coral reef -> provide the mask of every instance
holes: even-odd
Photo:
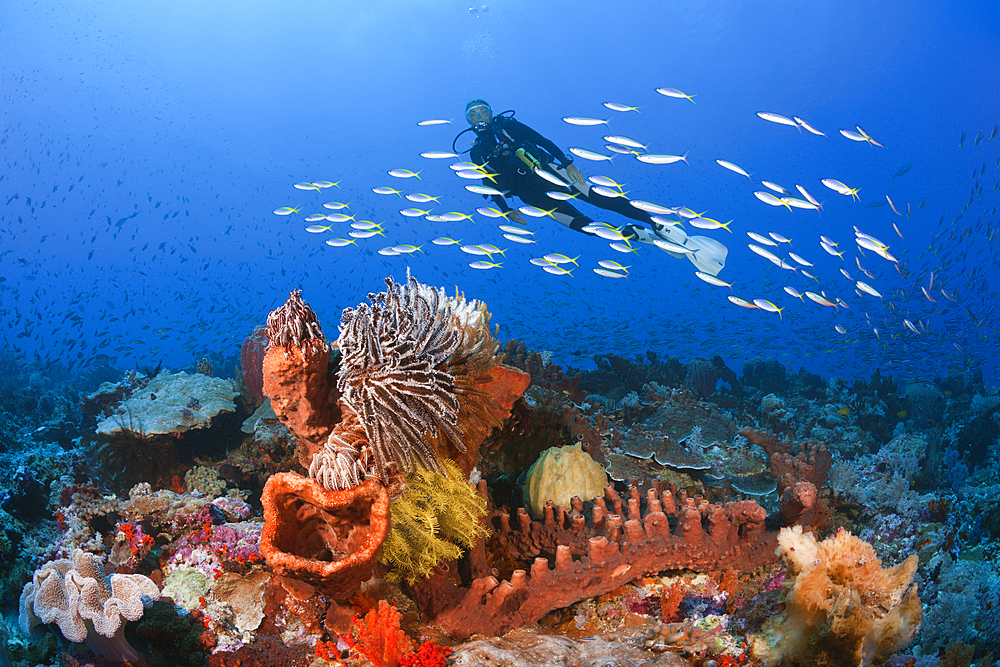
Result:
[[[112,435],[126,430],[144,436],[171,434],[208,427],[214,417],[224,412],[232,412],[235,408],[233,400],[237,394],[231,382],[199,373],[191,375],[182,372],[174,374],[161,373],[120,404],[113,414],[99,423],[96,430],[98,435]]]
[[[26,584],[21,594],[19,623],[23,632],[27,634],[39,623],[55,623],[68,641],[85,642],[97,653],[116,661],[137,660],[140,656],[128,643],[124,635],[123,620],[136,621],[143,615],[144,605],[159,598],[160,592],[156,584],[146,576],[135,574],[107,574],[102,558],[80,550],[74,550],[71,559],[61,559],[50,562],[35,572],[30,583]]]
[[[632,578],[679,567],[713,571],[732,568],[743,571],[774,560],[774,536],[764,529],[765,510],[751,500],[719,506],[668,490],[658,494],[653,488],[647,493],[645,514],[641,514],[638,489],[630,487],[627,518],[622,512],[622,498],[609,486],[604,496],[595,501],[588,519],[583,513],[583,502],[575,498],[570,512],[563,506],[546,505],[544,523],[532,522],[526,511],[519,511],[517,528],[511,528],[508,514],[502,512],[496,517],[500,525],[498,537],[508,550],[524,554],[555,553],[553,570],[545,557],[536,557],[529,571],[515,570],[509,580],[500,581],[488,574],[477,576],[467,589],[459,588],[440,566],[430,578],[411,587],[411,591],[425,619],[461,639],[474,633],[495,634],[536,621],[546,613],[586,597],[603,594]],[[485,564],[473,565],[472,572],[485,572]]]
[[[552,363],[559,350],[533,352],[517,340],[499,346],[484,306],[407,279],[347,311],[337,341],[325,339],[318,319],[297,292],[246,340],[239,357],[198,349],[185,369],[191,382],[215,382],[220,389],[165,391],[156,384],[183,374],[100,369],[67,385],[18,368],[0,381],[0,591],[6,592],[8,621],[0,624],[0,664],[18,667],[108,664],[106,656],[156,666],[340,665],[555,664],[736,666],[755,663],[984,667],[1000,650],[999,446],[1000,395],[973,372],[907,384],[876,372],[868,379],[827,379],[767,361],[750,362],[738,379],[719,358],[596,355],[597,370],[579,371]],[[595,461],[596,490],[532,495],[535,479],[526,469],[549,447]],[[87,580],[105,591],[77,608],[87,635],[58,629],[70,615],[72,587]],[[129,402],[164,411],[178,429],[150,435]],[[220,392],[228,408],[203,428],[187,428],[183,411],[202,412]],[[25,625],[54,616],[46,632],[24,637],[10,618],[22,590]],[[109,417],[125,427],[108,436],[95,432]],[[66,603],[35,602],[41,586]]]
[[[267,349],[268,341],[266,334],[266,327],[259,326],[254,329],[241,346],[240,361],[243,382],[258,404],[264,403],[265,398],[263,383],[263,360]]]
[[[262,363],[264,394],[270,399],[272,408],[278,418],[297,438],[301,446],[300,460],[307,469],[315,453],[322,448],[341,416],[336,400],[336,387],[330,376],[330,347],[323,336],[316,314],[301,300],[301,293],[297,290],[292,292],[285,304],[268,315],[266,334],[269,344]]]
[[[821,542],[798,526],[782,529],[778,538],[781,552],[788,566],[788,578],[785,583],[785,613],[773,620],[762,636],[755,639],[753,652],[768,665],[799,664],[842,666],[865,666],[883,661],[910,643],[920,627],[922,611],[913,580],[917,567],[917,555],[912,555],[894,568],[883,568],[871,545],[843,530]]]
[[[387,281],[387,292],[371,296],[372,304],[346,310],[337,345],[341,353],[335,392],[329,362],[330,352],[314,313],[295,291],[283,306],[268,316],[268,350],[264,359],[264,386],[277,415],[303,443],[311,480],[289,473],[272,476],[263,489],[265,525],[260,551],[277,572],[307,580],[338,600],[345,600],[370,576],[375,553],[388,533],[388,488],[396,491],[405,474],[419,464],[437,473],[445,470],[442,459],[455,457],[470,470],[478,459],[478,447],[491,429],[502,421],[527,384],[527,376],[499,365],[484,305],[449,297],[410,278],[406,286]],[[407,562],[394,551],[398,563]]]

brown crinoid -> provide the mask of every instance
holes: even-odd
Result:
[[[498,363],[498,344],[489,331],[489,316],[484,304],[457,296],[452,298],[409,277],[407,284],[397,284],[389,277],[386,292],[368,295],[372,303],[344,310],[337,346],[342,354],[338,383],[342,403],[356,413],[370,445],[372,472],[386,482],[398,473],[412,470],[417,463],[439,473],[443,470],[438,457],[461,458],[469,443],[479,443],[506,413],[494,400],[487,386]]]

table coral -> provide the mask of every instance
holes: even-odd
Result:
[[[98,424],[96,432],[101,435],[109,435],[126,430],[147,436],[182,432],[188,430],[208,427],[215,416],[223,412],[232,412],[235,408],[234,399],[237,394],[231,381],[211,377],[198,373],[191,375],[182,372],[174,374],[161,373],[127,399],[123,401],[115,413]]]

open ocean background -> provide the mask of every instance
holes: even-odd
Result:
[[[746,360],[771,358],[827,376],[868,377],[875,369],[913,379],[983,368],[988,383],[997,383],[1000,196],[1000,97],[1000,15],[994,2],[540,2],[492,0],[486,5],[448,0],[337,2],[6,2],[0,9],[0,314],[7,359],[18,357],[53,377],[85,373],[97,367],[187,367],[203,356],[232,357],[251,330],[298,287],[333,339],[341,311],[384,289],[386,275],[459,290],[487,303],[503,340],[520,337],[530,349],[551,350],[557,363],[588,369],[595,354],[723,357],[736,371]],[[571,231],[546,218],[528,220],[538,245],[509,244],[493,221],[473,212],[484,200],[466,191],[445,160],[423,159],[421,151],[448,151],[464,123],[464,103],[477,96],[560,144],[604,151],[604,134],[633,136],[657,153],[689,153],[690,164],[650,165],[621,154],[611,164],[575,160],[586,175],[604,174],[624,184],[629,196],[696,210],[730,225],[731,230],[686,230],[720,240],[730,248],[723,277],[743,299],[765,298],[784,308],[782,315],[734,306],[728,290],[700,282],[691,263],[645,245],[626,258],[599,239]],[[348,202],[355,217],[384,223],[385,234],[339,249],[323,240],[347,235],[347,223],[324,235],[308,233],[302,217],[329,201]],[[746,231],[784,234],[818,280],[782,270],[748,250]],[[378,185],[441,196],[433,212],[469,212],[476,222],[438,223],[399,215],[412,202],[371,192]],[[823,212],[768,207],[753,196],[760,179],[805,187],[824,203]],[[506,248],[501,268],[480,272],[467,265],[478,258],[429,241],[442,236]],[[527,261],[553,251],[580,258],[572,276],[549,275]],[[888,244],[900,267],[856,246],[853,225]],[[785,285],[839,297],[851,308],[836,310],[788,296]],[[800,117],[827,135],[817,136],[757,118],[760,110]],[[631,266],[628,279],[607,279],[591,271],[604,258]],[[861,126],[886,148],[850,141],[837,131]],[[822,186],[825,177],[860,188],[859,203]],[[394,244],[423,245],[423,253],[384,258],[376,250]],[[568,114],[610,118],[608,126],[576,127],[561,121]],[[839,268],[881,291],[882,300],[857,292]],[[752,182],[715,164],[717,158],[733,161],[754,175]],[[821,233],[839,244],[843,260],[829,255],[818,245]],[[296,190],[294,182],[339,181],[321,192]],[[626,222],[581,203],[581,211],[614,225]],[[656,87],[678,88],[696,102],[659,95]],[[388,169],[420,170],[420,179],[395,179]],[[608,111],[608,101],[639,107],[639,113]],[[281,206],[301,207],[302,215],[274,216]],[[454,119],[450,125],[417,126],[428,118]]]

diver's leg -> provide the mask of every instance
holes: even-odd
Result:
[[[579,194],[577,198],[600,208],[614,212],[637,221],[644,223],[655,230],[657,226],[651,219],[650,214],[632,206],[625,197],[605,197],[594,192],[590,185],[585,183],[581,186],[572,182],[572,190]],[[568,182],[571,182],[566,170],[552,167],[557,173]]]
[[[521,199],[521,201],[531,206],[547,211],[555,209],[550,215],[556,221],[569,228],[586,234],[583,228],[594,221],[585,215],[566,201],[553,200],[542,192],[530,190],[516,195]]]

